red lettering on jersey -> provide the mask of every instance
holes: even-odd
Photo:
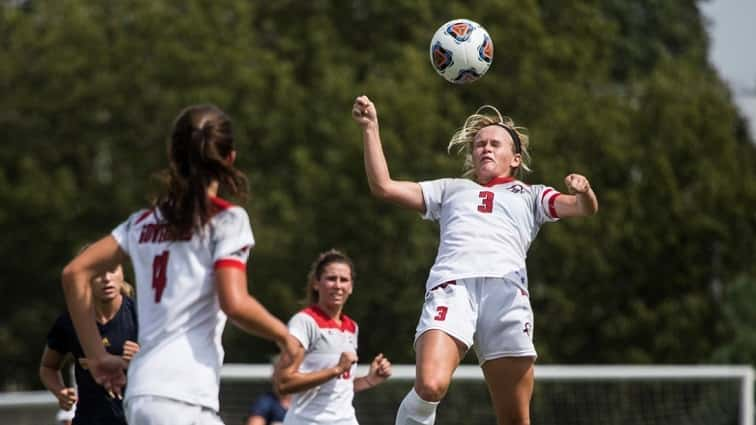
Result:
[[[143,226],[139,238],[139,243],[159,243],[174,240],[182,240],[186,241],[191,239],[191,233],[190,233],[178,239],[169,237],[169,230],[167,225],[163,223],[159,224],[155,223],[151,223]]]
[[[446,317],[448,311],[448,307],[446,306],[438,306],[437,309],[438,314],[434,317],[434,320],[440,321],[444,321]]]
[[[164,250],[162,254],[155,256],[153,263],[153,276],[152,287],[155,291],[154,298],[155,303],[160,303],[162,295],[167,283],[167,266],[170,252]]]
[[[493,211],[493,207],[494,193],[489,191],[482,191],[478,194],[481,199],[481,204],[477,208],[478,211],[484,213],[490,213]]]

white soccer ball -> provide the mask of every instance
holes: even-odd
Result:
[[[457,84],[469,83],[477,80],[487,72],[492,62],[494,49],[493,42],[487,31],[480,25],[473,21],[465,19],[456,19],[443,24],[435,33],[430,44],[430,61],[436,71],[449,82]]]

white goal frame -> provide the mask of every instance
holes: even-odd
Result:
[[[740,381],[740,425],[754,425],[754,370],[751,366],[721,365],[684,365],[662,366],[614,365],[536,365],[535,370],[536,381],[557,381],[596,380],[601,381],[664,380],[668,381],[692,379],[706,380],[725,379],[735,379]],[[22,408],[57,407],[57,400],[47,391],[20,392],[0,393],[0,410],[12,408]],[[223,382],[256,381],[264,381],[270,379],[273,367],[269,364],[225,364],[220,376]],[[482,370],[476,365],[462,365],[455,371],[454,380],[483,381]],[[415,376],[415,365],[392,365],[392,380],[413,381]],[[368,365],[358,365],[357,371],[358,377],[367,374]]]
[[[750,366],[710,365],[672,365],[668,366],[652,365],[648,366],[632,365],[536,365],[535,376],[537,381],[564,381],[573,380],[612,381],[649,380],[664,380],[668,381],[692,379],[736,379],[740,381],[740,425],[754,425],[754,369]],[[229,382],[233,381],[262,380],[269,379],[272,373],[272,366],[264,364],[225,364],[221,375],[222,379]],[[483,380],[482,370],[476,365],[460,365],[454,373],[454,380]],[[415,376],[415,365],[393,365],[391,380],[413,381]],[[357,376],[361,376],[367,373],[368,365],[358,365]]]

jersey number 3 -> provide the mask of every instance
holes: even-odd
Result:
[[[493,207],[494,193],[489,191],[483,191],[479,192],[480,199],[481,197],[481,202],[477,208],[478,211],[484,213],[490,213],[493,211]]]
[[[152,287],[155,291],[154,296],[155,303],[160,303],[167,281],[167,277],[166,275],[169,256],[169,251],[163,251],[162,254],[155,256],[153,263],[153,272]]]

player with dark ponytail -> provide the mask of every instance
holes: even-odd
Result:
[[[266,310],[247,290],[246,265],[254,239],[246,210],[219,197],[220,193],[242,199],[246,193],[246,177],[233,165],[236,158],[231,122],[225,113],[213,105],[196,105],[184,109],[175,120],[168,148],[169,166],[164,175],[167,188],[150,209],[137,211],[105,237],[91,246],[65,267],[62,279],[68,307],[95,380],[118,397],[125,382],[122,359],[106,354],[99,340],[99,333],[91,320],[92,306],[88,281],[97,273],[130,257],[136,277],[140,351],[130,363],[125,404],[128,423],[137,424],[219,424],[219,381],[224,352],[221,343],[221,336],[227,317],[246,331],[276,342],[282,350],[284,362],[297,355],[299,344],[289,333],[285,325]]]

